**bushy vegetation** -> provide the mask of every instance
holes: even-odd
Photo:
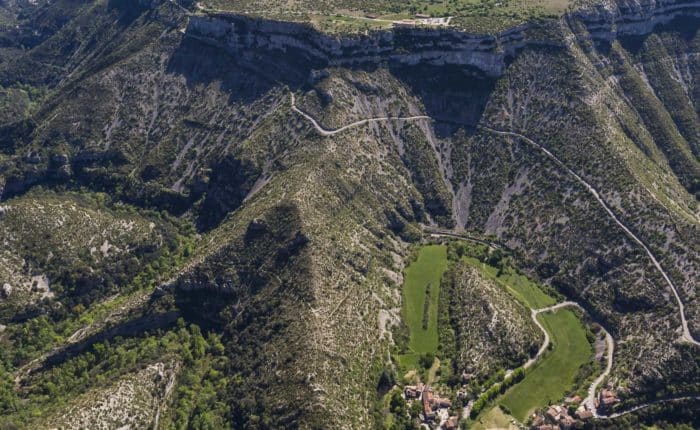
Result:
[[[158,279],[183,262],[193,247],[193,230],[189,224],[159,212],[140,210],[113,200],[105,194],[93,193],[58,193],[36,189],[29,194],[7,201],[4,215],[0,220],[0,229],[6,239],[6,247],[0,255],[7,266],[0,269],[0,283],[9,283],[23,300],[0,307],[0,313],[9,314],[14,311],[29,315],[47,311],[47,307],[33,300],[22,292],[21,284],[28,275],[45,275],[50,283],[50,290],[63,305],[50,307],[48,311],[54,321],[68,317],[71,312],[79,313],[92,303],[114,293],[126,293],[147,287],[153,287]],[[10,264],[19,257],[24,261],[22,267]]]
[[[471,374],[471,388],[476,390],[477,386],[488,387],[490,382],[485,380],[491,375],[497,374],[500,369],[518,367],[538,350],[541,335],[530,319],[530,309],[517,301],[518,297],[501,279],[513,270],[508,265],[501,276],[497,276],[498,269],[467,256],[472,250],[474,255],[480,255],[484,260],[501,261],[500,252],[490,252],[481,245],[468,245],[451,244],[450,248],[455,259],[444,276],[441,291],[444,295],[443,301],[447,314],[441,319],[447,323],[441,329],[442,350],[452,358],[452,375]]]
[[[25,195],[36,184],[89,196],[105,190],[114,200],[89,213],[150,220],[164,240],[125,241],[125,258],[108,252],[94,265],[86,253],[70,253],[56,246],[92,235],[74,229],[66,241],[36,225],[19,260],[28,260],[27,276],[48,271],[59,300],[41,303],[16,318],[4,313],[0,349],[6,350],[0,370],[3,407],[12,412],[23,407],[10,390],[18,367],[65,343],[79,329],[101,333],[145,315],[177,310],[189,321],[219,332],[225,360],[218,360],[220,347],[213,344],[200,360],[197,345],[164,355],[197,367],[197,373],[182,367],[183,386],[174,389],[172,427],[368,428],[368,411],[382,373],[399,298],[397,285],[406,241],[417,242],[423,237],[416,223],[433,219],[450,226],[453,197],[443,182],[447,176],[470,204],[464,220],[470,229],[492,233],[515,250],[510,254],[481,249],[474,260],[452,259],[462,269],[518,299],[503,302],[539,306],[548,303],[510,267],[513,260],[568,295],[580,298],[584,287],[591,307],[608,326],[637,341],[620,344],[620,383],[635,379],[660,393],[684,393],[697,386],[697,364],[692,351],[661,340],[674,332],[676,316],[645,259],[570,178],[522,141],[498,138],[472,126],[486,124],[517,130],[539,140],[603,191],[618,211],[664,253],[664,265],[692,291],[693,248],[683,242],[697,235],[677,213],[695,221],[695,208],[673,183],[676,179],[662,157],[637,165],[638,155],[625,133],[645,136],[648,119],[692,136],[692,110],[646,104],[649,90],[637,82],[624,89],[635,68],[650,71],[649,82],[665,105],[684,99],[677,86],[646,65],[621,68],[585,36],[543,34],[537,24],[527,32],[537,46],[526,46],[511,55],[504,77],[469,79],[472,69],[449,76],[441,66],[396,70],[381,62],[351,68],[335,67],[318,72],[342,76],[352,91],[332,80],[320,90],[338,100],[332,113],[318,118],[326,124],[343,124],[375,113],[421,111],[437,120],[431,125],[371,124],[325,139],[289,110],[288,91],[305,92],[316,67],[297,53],[259,50],[244,61],[180,33],[187,19],[173,2],[118,0],[106,2],[6,2],[0,8],[28,7],[19,24],[0,28],[1,38],[14,44],[0,53],[0,83],[17,102],[15,114],[27,114],[27,98],[41,105],[28,108],[32,118],[0,129],[0,175],[5,197]],[[205,7],[225,3],[259,14],[358,31],[375,28],[373,20],[359,17],[364,11],[389,15],[378,26],[419,13],[437,16],[454,14],[453,25],[489,31],[550,13],[553,3],[538,6],[522,1],[351,2],[301,1],[263,9],[264,1],[206,2]],[[119,358],[114,364],[90,348],[24,378],[19,395],[45,396],[64,389],[75,399],[101,387],[84,378],[99,371],[117,379],[147,363],[151,353],[139,355],[141,338],[109,340],[108,353]],[[429,302],[423,293],[417,295],[416,319],[420,330],[430,332],[438,313],[437,338],[446,342],[434,351],[400,357],[414,367],[456,388],[463,368],[453,366],[467,341],[484,331],[456,326],[445,282],[433,281]],[[516,323],[516,332],[501,323],[492,333],[499,350],[515,357],[531,354],[530,341],[510,351],[497,342],[529,336],[527,325]],[[696,49],[685,46],[668,53],[650,43],[644,62],[668,61],[669,71]],[[493,360],[493,368],[468,385],[471,395],[490,385],[511,365]],[[198,220],[204,238],[193,251],[195,233],[165,213]],[[502,296],[489,290],[452,305],[460,309]],[[409,347],[412,332],[399,324],[394,341]],[[645,112],[645,120],[623,107],[628,99]],[[475,310],[457,319],[467,321],[492,314]],[[394,400],[397,423],[407,415]],[[656,196],[671,209],[662,209],[651,198]],[[156,289],[174,274],[176,281]],[[642,148],[655,146],[648,137]]]
[[[407,142],[404,161],[409,168],[417,188],[423,196],[427,212],[441,225],[452,227],[454,223],[451,216],[452,206],[452,197],[441,174],[441,170],[436,157],[436,153],[419,128],[414,123],[406,126],[402,133],[403,140]]]
[[[93,345],[88,351],[30,377],[26,391],[18,393],[6,386],[11,384],[9,375],[5,374],[2,387],[11,389],[2,391],[0,410],[4,411],[1,422],[5,425],[13,424],[23,426],[35,421],[40,421],[69,402],[78,394],[94,388],[109,388],[110,382],[122,375],[129,374],[155,361],[181,362],[182,370],[178,377],[178,387],[173,398],[173,405],[169,418],[175,428],[219,428],[226,425],[229,413],[227,405],[223,402],[227,380],[223,376],[227,363],[220,334],[203,334],[198,326],[187,324],[180,320],[174,329],[150,334],[142,338],[117,338]]]

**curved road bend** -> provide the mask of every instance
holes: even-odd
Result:
[[[577,180],[595,199],[614,222],[634,241],[643,248],[655,267],[662,276],[670,288],[678,304],[682,326],[682,340],[700,346],[700,342],[694,339],[690,333],[685,315],[685,309],[676,287],[646,244],[640,239],[624,224],[618,218],[601,197],[598,191],[543,146],[523,135],[518,133],[498,130],[485,126],[479,126],[484,130],[497,135],[519,138],[539,150]],[[321,126],[313,117],[296,106],[294,93],[290,92],[292,110],[296,112],[312,123],[316,130],[323,136],[331,136],[353,127],[373,122],[396,120],[409,120],[430,119],[430,116],[385,117],[370,118],[354,122],[337,129],[327,129]]]
[[[497,135],[519,138],[539,150],[577,180],[596,200],[612,220],[634,241],[642,247],[658,271],[662,276],[670,288],[677,302],[680,313],[682,325],[682,339],[687,342],[700,346],[700,342],[694,339],[690,333],[685,315],[684,305],[680,298],[676,287],[651,251],[642,240],[637,237],[632,231],[621,222],[601,197],[599,192],[567,166],[548,150],[541,145],[523,135],[513,132],[502,131],[490,128],[491,127],[481,126],[482,129]]]
[[[614,351],[614,340],[607,330],[601,326],[605,334],[606,348],[606,366],[603,372],[591,383],[586,397],[582,402],[587,408],[593,412],[595,418],[602,419],[612,419],[635,412],[652,405],[667,402],[694,399],[700,399],[700,395],[688,396],[684,396],[673,398],[661,399],[640,404],[629,409],[606,415],[600,413],[595,405],[596,393],[598,387],[610,373],[613,365]],[[523,368],[527,369],[533,366],[544,353],[548,347],[550,342],[550,336],[536,317],[541,313],[555,311],[565,307],[575,307],[586,313],[586,309],[576,302],[570,301],[564,301],[548,307],[537,309],[531,309],[531,317],[533,321],[544,334],[544,340],[536,355],[523,364]],[[451,233],[439,232],[435,229],[431,232],[431,236],[455,237],[475,240],[474,238],[456,233]],[[481,243],[491,244],[489,242],[480,239],[476,239]]]
[[[402,117],[376,117],[357,121],[336,129],[327,129],[320,125],[313,117],[296,106],[294,93],[290,92],[291,100],[291,107],[293,111],[299,114],[312,123],[317,132],[323,136],[332,136],[351,128],[373,122],[392,121],[421,120],[431,120],[431,117],[423,115]]]
[[[519,133],[498,130],[485,126],[480,126],[480,128],[497,135],[519,138],[539,150],[577,180],[595,199],[614,222],[634,241],[643,248],[655,267],[662,276],[670,288],[678,304],[682,326],[682,340],[700,347],[700,342],[694,339],[690,333],[685,315],[684,305],[679,295],[676,287],[646,244],[633,233],[626,225],[621,222],[601,197],[599,192],[543,146]],[[316,130],[323,136],[331,136],[351,128],[372,122],[395,120],[409,120],[432,119],[428,116],[385,117],[370,118],[354,122],[337,129],[327,129],[321,126],[313,117],[296,106],[294,93],[290,92],[292,109],[312,123]]]

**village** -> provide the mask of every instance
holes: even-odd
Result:
[[[612,407],[620,402],[616,392],[610,389],[602,389],[595,401],[595,411],[578,395],[567,397],[559,404],[553,404],[531,416],[529,428],[533,430],[564,430],[584,428],[585,422],[596,417],[596,411],[609,413]],[[409,406],[416,404],[420,405],[420,420],[422,429],[441,430],[459,430],[460,417],[450,413],[452,402],[447,398],[440,395],[428,384],[419,383],[415,385],[406,385],[403,389],[402,396]],[[458,397],[467,394],[460,390]]]
[[[571,397],[564,398],[563,404],[555,405],[551,405],[542,412],[533,416],[531,428],[534,430],[552,430],[559,429],[563,430],[583,428],[584,422],[595,417],[596,414],[594,410],[589,409],[589,405],[582,403],[582,398],[578,395]],[[612,407],[620,401],[615,392],[609,389],[603,389],[595,401],[595,406],[596,410],[609,412]]]
[[[458,429],[459,418],[455,415],[450,415],[449,411],[452,405],[450,400],[435,393],[430,385],[420,383],[416,385],[408,385],[404,387],[403,396],[408,403],[418,402],[421,406],[421,411],[420,418],[422,422],[421,427],[440,430],[454,430]]]
[[[432,17],[426,14],[416,13],[413,19],[390,20],[393,27],[413,27],[417,26],[438,27],[445,27],[449,26],[452,19],[452,17]],[[375,14],[365,14],[364,19],[383,22],[388,21]]]

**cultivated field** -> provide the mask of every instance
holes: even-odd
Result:
[[[409,265],[406,270],[403,291],[403,318],[408,327],[410,336],[409,348],[413,353],[404,355],[401,360],[406,367],[414,367],[417,360],[417,355],[427,353],[436,353],[438,345],[438,303],[441,277],[447,267],[447,250],[445,246],[435,245],[422,247],[416,261]],[[424,313],[427,309],[427,327],[424,329]],[[430,285],[429,297],[426,293]]]
[[[585,330],[581,322],[575,313],[570,310],[560,310],[554,313],[543,313],[538,318],[550,334],[553,345],[553,351],[544,357],[532,371],[527,374],[524,380],[506,392],[499,402],[510,410],[513,416],[522,422],[536,409],[561,399],[572,386],[575,377],[580,367],[590,359],[592,351],[591,347],[586,337]]]

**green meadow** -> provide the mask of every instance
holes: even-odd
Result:
[[[406,268],[403,289],[403,318],[409,328],[409,349],[411,353],[401,356],[401,362],[406,368],[417,367],[418,361],[418,355],[426,353],[436,353],[438,345],[438,304],[441,278],[447,267],[447,247],[440,245],[430,245],[421,248],[417,259]],[[430,286],[430,295],[425,294]]]
[[[515,418],[522,422],[536,409],[561,399],[572,386],[576,375],[580,367],[590,359],[592,352],[591,347],[587,339],[584,327],[576,314],[570,310],[563,309],[553,313],[549,312],[540,314],[538,318],[550,335],[553,346],[553,350],[544,356],[532,371],[528,372],[524,380],[517,384],[505,393],[498,402],[506,406]]]
[[[556,303],[556,300],[547,294],[533,282],[523,275],[512,273],[508,273],[497,276],[498,270],[497,268],[486,264],[473,257],[465,257],[465,260],[471,265],[479,270],[489,278],[499,284],[518,300],[526,306],[533,309],[538,309],[550,306]]]
[[[581,366],[590,360],[592,352],[583,324],[575,313],[566,308],[553,313],[549,312],[538,315],[539,320],[550,335],[552,350],[545,354],[532,370],[527,372],[525,378],[496,399],[494,405],[504,405],[513,417],[522,422],[526,422],[528,415],[538,408],[559,400],[572,388],[576,374]],[[531,309],[540,309],[555,304],[556,300],[525,276],[508,271],[499,276],[497,268],[484,263],[473,257],[465,257],[466,261],[490,279],[496,282],[509,292],[513,297]],[[493,421],[504,422],[504,412],[497,406],[485,409],[474,422],[475,427],[493,425]]]

